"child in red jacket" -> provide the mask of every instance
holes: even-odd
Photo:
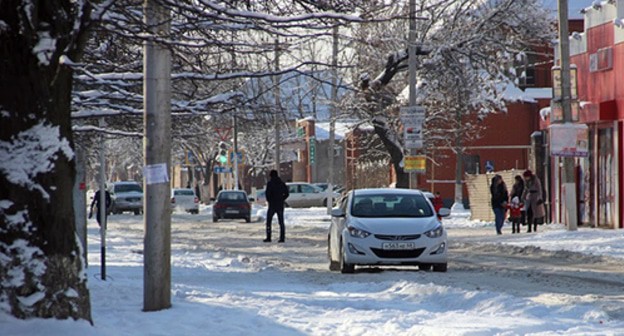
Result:
[[[520,233],[520,228],[522,213],[522,211],[524,204],[520,202],[519,198],[516,195],[507,206],[510,211],[509,219],[512,224],[512,233]]]

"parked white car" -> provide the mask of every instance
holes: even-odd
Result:
[[[188,212],[192,214],[199,214],[199,198],[195,194],[193,189],[183,188],[171,188],[171,202],[172,210],[174,211],[178,210],[179,211]]]
[[[447,234],[431,203],[422,191],[406,189],[382,188],[380,189],[364,189],[352,190],[341,201],[338,208],[332,210],[332,217],[328,235],[328,253],[330,270],[353,273],[356,265],[416,265],[422,270],[432,269],[437,272],[447,272]],[[443,208],[438,214],[442,217],[448,216],[451,210]]]
[[[303,182],[290,182],[286,184],[289,190],[289,195],[285,205],[288,207],[298,208],[303,207],[318,207],[327,206],[328,193],[324,191],[320,188],[312,184]],[[333,191],[332,196],[334,202],[340,197],[339,193]]]

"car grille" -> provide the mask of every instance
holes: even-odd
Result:
[[[411,250],[386,250],[375,248],[370,248],[376,256],[380,258],[386,258],[390,259],[394,258],[396,259],[411,258],[418,258],[426,248],[422,248]]]
[[[388,235],[374,234],[375,238],[382,240],[399,241],[415,240],[419,238],[420,238],[421,234],[403,235]]]

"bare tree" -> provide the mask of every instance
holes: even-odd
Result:
[[[547,13],[536,0],[504,0],[485,2],[476,2],[468,0],[420,0],[418,4],[418,16],[427,20],[417,20],[417,30],[420,43],[429,49],[429,55],[422,58],[417,74],[420,83],[418,91],[418,102],[427,108],[427,118],[425,122],[425,133],[426,149],[441,147],[451,148],[457,156],[455,201],[460,202],[462,197],[461,186],[463,175],[462,159],[465,143],[479,136],[479,120],[491,113],[505,111],[504,89],[509,85],[514,85],[513,61],[515,56],[536,45],[545,44],[552,36],[552,24]],[[402,140],[399,134],[400,123],[396,122],[397,106],[401,101],[396,86],[390,85],[393,78],[407,68],[407,50],[403,48],[394,48],[399,51],[389,52],[382,72],[374,78],[366,74],[360,77],[360,86],[365,103],[361,108],[368,111],[376,121],[376,131],[386,145],[398,174],[397,186],[406,186],[407,181],[400,165],[403,155]],[[378,44],[391,47],[397,45],[397,40],[383,41]],[[395,32],[395,36],[405,36],[408,30],[405,23],[401,35]],[[401,89],[405,87],[404,76],[397,81],[402,84]],[[364,38],[375,35],[367,34]]]

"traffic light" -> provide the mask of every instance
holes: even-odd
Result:
[[[227,154],[228,156],[227,145],[225,142],[220,142],[219,145],[218,156],[217,158],[220,163],[223,164],[227,163],[228,159]]]

